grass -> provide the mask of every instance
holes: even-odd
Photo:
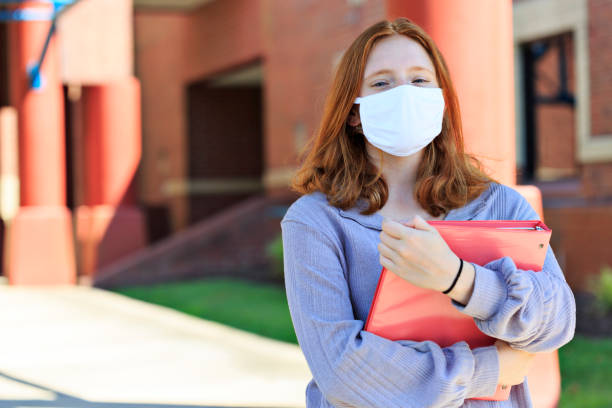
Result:
[[[612,378],[612,338],[594,339],[576,335],[572,341],[559,350],[559,359],[562,376],[562,393],[559,408],[589,408],[612,407],[612,388],[609,383]]]
[[[298,344],[293,328],[283,287],[233,279],[219,278],[211,279],[163,284],[143,287],[126,287],[115,291],[124,295],[175,309],[186,313],[275,339]],[[562,377],[562,392],[559,408],[589,408],[612,407],[612,389],[609,385],[612,374],[612,338],[594,339],[576,335],[572,341],[559,350],[559,358]]]
[[[124,287],[113,291],[134,298],[175,309],[194,316],[203,318],[271,338],[297,344],[297,341],[291,320],[284,288],[280,286],[226,278],[210,278],[210,279],[179,282],[137,287]]]

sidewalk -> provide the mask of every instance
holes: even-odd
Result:
[[[33,288],[0,285],[0,407],[131,408],[157,407],[164,408],[187,406],[210,407],[303,407],[305,390],[310,374],[302,354],[297,346],[268,339],[102,290],[83,286]]]

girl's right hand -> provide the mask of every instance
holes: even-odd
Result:
[[[513,349],[506,341],[498,340],[494,343],[497,349],[499,360],[499,373],[498,384],[503,385],[514,385],[522,383],[530,368],[534,356],[536,355],[523,350]]]

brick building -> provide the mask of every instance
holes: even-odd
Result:
[[[3,271],[11,284],[92,282],[100,286],[151,282],[237,272],[256,278],[266,266],[265,244],[279,233],[278,221],[293,197],[286,188],[298,164],[298,152],[315,132],[334,67],[345,48],[365,28],[382,19],[409,16],[432,36],[446,58],[460,101],[467,150],[479,156],[493,177],[523,193],[553,230],[551,244],[572,289],[584,289],[587,277],[612,264],[612,148],[612,46],[612,0],[291,0],[36,0],[1,2],[0,11],[0,216],[6,229],[3,251],[8,257]],[[557,352],[543,354],[531,382],[537,407],[555,406],[560,391]],[[50,16],[55,8],[62,7],[55,34],[51,30]],[[30,68],[45,48],[46,54],[37,77]]]
[[[609,248],[612,243],[612,72],[612,28],[609,23],[612,13],[612,0],[514,0],[514,24],[516,96],[517,152],[518,184],[535,184],[542,191],[545,221],[553,230],[552,245],[572,288],[586,289],[586,277],[597,273],[606,265],[612,266]]]
[[[488,0],[450,1],[350,0],[133,0],[80,0],[61,15],[50,55],[59,67],[58,82],[63,88],[62,114],[66,120],[62,131],[65,199],[54,204],[68,208],[76,235],[76,249],[65,249],[77,262],[72,271],[81,276],[94,276],[99,269],[164,238],[179,236],[254,197],[285,197],[289,181],[297,165],[297,153],[316,130],[332,71],[344,49],[364,28],[381,19],[405,15],[424,27],[439,45],[448,62],[461,103],[467,148],[481,157],[493,175],[508,184],[536,185],[541,191],[545,221],[554,230],[552,244],[572,287],[584,288],[586,276],[596,274],[604,264],[612,265],[610,247],[612,224],[612,84],[610,76],[612,0],[522,0],[492,2]],[[18,47],[10,28],[18,23],[3,22],[0,31],[0,68],[8,67]],[[17,106],[10,96],[11,70],[0,69],[0,106]],[[185,241],[174,246],[176,262],[185,265]],[[99,117],[121,126],[100,131]],[[156,260],[149,263],[177,271],[180,267]],[[184,270],[199,269],[202,259],[193,264]],[[148,255],[140,250],[141,266]],[[122,114],[138,118],[117,120]],[[118,141],[100,147],[114,136]],[[6,113],[0,123],[11,122]]]
[[[142,5],[135,13],[136,70],[145,90],[159,97],[144,98],[143,121],[150,151],[158,153],[143,157],[143,197],[150,203],[163,203],[171,209],[173,228],[180,228],[215,210],[207,206],[206,200],[217,201],[212,181],[205,181],[193,166],[178,163],[195,161],[199,153],[192,133],[206,108],[193,100],[206,98],[205,83],[225,83],[227,98],[233,98],[229,87],[252,87],[262,90],[262,133],[251,131],[253,138],[264,137],[263,150],[249,149],[263,154],[253,166],[252,174],[236,176],[236,188],[272,190],[285,187],[296,166],[296,153],[315,130],[332,67],[346,45],[366,26],[388,15],[396,5],[391,2],[371,1],[299,2],[212,2],[191,10],[170,10]],[[612,29],[607,22],[612,12],[612,0],[514,0],[513,5],[514,60],[515,75],[516,183],[537,185],[542,192],[545,220],[554,231],[553,246],[573,288],[585,288],[585,276],[598,273],[603,265],[612,265],[609,249],[612,237],[612,80],[609,67],[612,62]],[[499,131],[494,124],[482,130],[476,123],[478,113],[473,111],[470,91],[455,78],[466,120],[466,132]],[[178,148],[180,138],[169,138],[167,134],[184,135],[182,141],[196,149]],[[183,44],[169,55],[156,51],[177,43]],[[447,56],[453,52],[443,41],[440,45]],[[215,104],[224,103],[220,96],[210,95]],[[171,115],[162,108],[172,104]],[[232,199],[241,199],[242,195],[232,192]],[[263,163],[259,175],[254,168]],[[244,161],[256,161],[251,154]],[[208,38],[204,43],[194,38]],[[159,36],[162,26],[166,35]],[[490,82],[478,86],[492,86]]]

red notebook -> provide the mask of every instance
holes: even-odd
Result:
[[[486,335],[478,329],[472,317],[458,311],[451,303],[451,299],[440,292],[421,288],[413,285],[383,267],[365,326],[365,330],[391,340],[434,341],[443,348],[463,340],[472,348],[494,345],[496,339]],[[552,231],[540,220],[463,221],[462,221],[431,220],[427,222],[436,228],[454,253],[462,259],[482,266],[493,260],[506,256],[510,257],[519,269],[541,271],[546,255]],[[499,384],[494,395],[475,398],[485,400],[508,400],[511,386],[503,388]]]

